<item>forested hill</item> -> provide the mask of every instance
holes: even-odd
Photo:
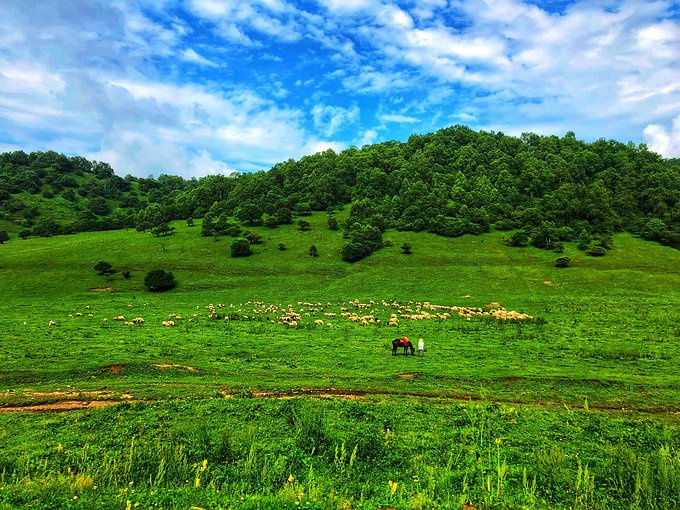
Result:
[[[107,164],[53,153],[6,153],[0,155],[0,216],[3,226],[20,224],[24,236],[137,226],[144,229],[164,220],[204,217],[217,231],[229,216],[247,225],[289,223],[291,213],[305,215],[311,210],[327,210],[351,204],[350,223],[358,222],[382,229],[425,230],[447,236],[484,233],[492,228],[558,229],[560,238],[568,239],[585,230],[592,234],[629,230],[680,249],[680,161],[664,159],[643,146],[603,140],[587,143],[577,140],[573,133],[561,137],[530,134],[514,137],[492,132],[476,132],[464,126],[454,126],[431,134],[411,136],[406,143],[389,142],[345,150],[338,154],[328,151],[277,164],[268,171],[188,180],[167,175],[146,179],[116,176]]]

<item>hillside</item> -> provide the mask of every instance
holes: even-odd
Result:
[[[356,222],[382,230],[425,231],[448,237],[510,229],[525,229],[530,238],[537,229],[549,230],[558,241],[572,241],[579,236],[627,231],[680,248],[680,165],[677,160],[666,160],[642,147],[602,139],[590,144],[577,140],[572,132],[563,137],[526,134],[518,138],[498,133],[476,132],[462,126],[454,126],[431,134],[411,136],[407,142],[391,142],[348,149],[338,154],[330,151],[283,162],[265,172],[209,177],[188,181],[172,176],[144,179],[117,177],[106,164],[61,156],[54,153],[7,153],[0,156],[0,211],[4,218],[3,227],[12,233],[24,228],[23,236],[137,226],[145,230],[176,219],[208,217],[208,223],[235,217],[246,226],[266,224],[271,227],[290,222],[290,216],[350,206],[348,226]]]
[[[0,307],[3,330],[0,376],[0,496],[7,507],[102,508],[122,507],[205,508],[464,508],[632,508],[672,508],[680,483],[679,374],[680,252],[624,233],[613,235],[613,249],[603,258],[588,257],[567,241],[563,254],[572,258],[571,268],[554,268],[554,252],[506,246],[504,232],[450,239],[430,233],[386,230],[382,236],[393,243],[354,264],[342,262],[343,232],[328,229],[326,213],[312,213],[307,232],[293,225],[250,228],[264,239],[249,258],[231,258],[229,238],[200,235],[202,225],[177,221],[170,237],[143,235],[130,229],[28,239],[0,247],[0,288],[5,289]],[[173,272],[179,285],[171,291],[154,294],[143,289],[144,274],[159,267]],[[390,340],[400,336],[425,339],[425,356],[391,356]],[[506,320],[482,313],[501,308],[532,317]],[[92,268],[100,259],[110,262],[117,272],[103,277]],[[408,242],[413,253],[405,256],[398,247]],[[308,255],[311,243],[318,247],[318,257]],[[398,325],[388,325],[391,314],[398,316]],[[343,223],[349,210],[336,216]]]

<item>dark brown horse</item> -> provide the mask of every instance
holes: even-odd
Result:
[[[408,351],[409,347],[413,356],[415,352],[413,345],[409,339],[405,344],[402,340],[402,338],[397,338],[392,341],[392,355],[395,356],[397,355],[397,350],[400,346],[404,348],[404,355],[408,355],[407,349]]]

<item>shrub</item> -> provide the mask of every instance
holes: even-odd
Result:
[[[600,246],[591,246],[586,253],[591,256],[603,256],[605,255],[607,250],[604,247]]]
[[[247,239],[243,238],[237,238],[232,241],[231,246],[231,257],[242,257],[251,255],[251,244]]]
[[[186,221],[186,225],[189,227],[193,227],[195,223],[194,224],[194,219],[192,217],[188,217]]]
[[[160,269],[149,271],[144,278],[144,285],[150,291],[155,292],[168,290],[173,288],[176,284],[174,276],[171,272],[169,272]]]
[[[508,245],[514,247],[527,247],[529,240],[528,235],[523,231],[518,231],[513,233],[507,242]]]
[[[586,241],[585,239],[580,239],[577,245],[577,249],[581,251],[587,251],[590,245],[590,241]]]
[[[4,230],[0,230],[0,244],[3,244],[4,242],[9,240],[9,236],[7,232]]]
[[[264,214],[263,217],[263,225],[268,228],[275,228],[277,227],[279,223],[276,216],[274,215]]]
[[[613,246],[613,239],[611,235],[609,234],[602,234],[597,237],[597,243],[596,241],[597,246],[599,246],[606,249],[607,250],[611,250]]]
[[[293,221],[291,210],[285,207],[283,207],[277,210],[276,216],[279,224],[291,224]]]
[[[308,216],[312,214],[311,207],[309,203],[305,202],[299,202],[295,207],[295,213],[300,216]]]
[[[131,278],[131,271],[129,270],[124,270],[122,273],[122,275],[124,279],[128,279]]]
[[[313,257],[317,257],[318,255],[318,251],[316,246],[315,245],[311,245],[309,249],[309,255]]]
[[[328,228],[331,230],[338,230],[338,228],[339,228],[337,219],[332,216],[331,215],[328,219]]]
[[[512,220],[508,219],[502,219],[497,221],[496,221],[493,226],[494,230],[501,231],[508,231],[513,229],[514,228],[514,224]]]
[[[342,249],[342,260],[349,262],[355,262],[365,257],[371,253],[370,248],[363,244],[358,242],[351,242],[344,245]]]
[[[99,273],[100,275],[104,275],[109,274],[113,272],[113,268],[111,264],[105,261],[99,261],[94,267],[93,269]]]
[[[571,261],[572,260],[568,257],[559,257],[555,262],[554,266],[560,268],[565,268],[569,266]]]
[[[32,233],[30,229],[24,229],[19,232],[18,237],[21,239],[26,239],[32,235]]]
[[[175,228],[170,226],[167,222],[164,222],[152,228],[151,231],[152,234],[157,237],[163,237],[167,236],[172,235]]]
[[[554,242],[556,243],[552,243],[552,251],[556,253],[563,253],[564,251],[564,246],[562,242]]]
[[[301,231],[307,231],[311,230],[311,227],[309,222],[305,220],[299,220],[298,223],[298,229]]]
[[[412,252],[412,248],[410,244],[411,243],[405,243],[401,246],[402,254],[411,254]]]
[[[285,251],[286,249],[286,247],[284,243],[278,243],[278,245],[277,246],[280,251]]]
[[[256,233],[250,231],[247,231],[243,232],[243,237],[248,240],[251,244],[261,244],[262,242],[262,236]]]
[[[652,240],[659,240],[662,234],[667,228],[665,222],[657,218],[653,218],[645,223],[642,233],[642,235],[645,239]]]

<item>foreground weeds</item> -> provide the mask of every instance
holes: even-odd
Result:
[[[591,411],[546,411],[486,404],[427,405],[411,399],[401,403],[295,399],[277,400],[239,398],[188,403],[138,404],[54,415],[2,415],[0,462],[0,503],[7,508],[191,508],[413,508],[571,508],[578,509],[623,508],[654,509],[677,508],[680,497],[680,432],[677,425],[615,418]],[[21,426],[21,436],[11,433]]]

